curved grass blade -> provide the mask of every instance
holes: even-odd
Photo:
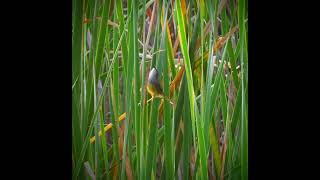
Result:
[[[179,29],[178,27],[178,33],[180,41],[180,46],[181,46],[185,64],[186,68],[186,72],[187,82],[188,88],[191,113],[191,120],[196,122],[197,132],[197,136],[198,138],[201,167],[201,175],[202,179],[208,179],[207,166],[207,156],[204,141],[204,136],[202,127],[204,127],[200,124],[202,123],[198,118],[198,108],[196,104],[195,103],[195,94],[193,86],[193,82],[191,64],[190,60],[187,46],[187,42],[185,28],[185,24],[183,19],[181,6],[179,2],[177,1],[175,2],[176,6],[175,16],[177,17]]]

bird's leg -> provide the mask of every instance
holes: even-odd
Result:
[[[166,98],[172,106],[173,105],[175,104],[168,98]]]
[[[169,98],[165,96],[160,97],[166,100],[172,105],[174,105],[174,102],[171,101],[170,98]]]

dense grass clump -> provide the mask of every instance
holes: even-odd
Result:
[[[247,93],[248,71],[247,38],[247,2],[243,0],[190,0],[172,0],[166,1],[148,0],[73,0],[72,23],[72,155],[73,179],[248,179],[248,138],[247,121],[248,104]],[[157,68],[164,97],[157,97],[150,100],[151,96],[147,89],[149,71],[154,67]]]

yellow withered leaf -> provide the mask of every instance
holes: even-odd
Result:
[[[105,134],[108,130],[112,128],[112,123],[110,123],[105,126],[103,131],[104,131]],[[126,115],[126,113],[123,113],[123,114],[119,116],[118,121],[120,122],[125,119]],[[96,137],[94,136],[90,138],[90,143],[94,143],[96,139]],[[98,135],[101,136],[102,134],[102,130],[101,132],[100,130]]]

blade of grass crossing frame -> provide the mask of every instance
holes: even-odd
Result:
[[[159,99],[154,99],[154,100],[155,101],[151,102],[151,106],[150,123],[149,139],[147,151],[146,165],[147,163],[146,170],[146,177],[151,177],[152,167],[154,166],[150,165],[155,161],[156,157],[156,147],[157,131],[158,113],[157,108],[159,104]]]
[[[173,122],[170,109],[171,109],[169,102],[166,99],[164,102],[164,127],[165,135],[164,133],[165,139],[164,138],[165,147],[165,155],[166,179],[170,179],[170,178],[174,177],[175,172],[174,165],[174,152],[173,145],[174,141],[172,128],[173,126]],[[169,85],[168,66],[168,62],[166,57],[167,52],[160,52],[160,61],[162,62],[163,74],[164,85],[163,88],[164,95],[169,98]],[[168,9],[167,7],[166,10],[165,14],[163,18],[163,22],[162,24],[164,25],[161,32],[162,32],[160,47],[160,49],[166,49],[166,45],[167,35],[166,27],[167,25],[166,20]],[[164,0],[163,4],[164,8],[166,4]]]
[[[118,31],[119,29],[119,34],[125,30],[125,24],[123,12],[122,9],[123,11],[122,1],[115,1],[116,6],[116,10],[117,18],[119,22],[120,25]],[[123,72],[125,77],[124,78],[126,77],[127,73],[127,64],[126,66],[128,59],[128,49],[126,39],[126,35],[122,40],[121,42],[122,58],[124,70]],[[118,51],[113,51],[116,52]]]
[[[141,79],[141,93],[140,104],[142,112],[141,113],[142,115],[138,124],[139,126],[140,131],[139,133],[141,134],[136,134],[136,139],[140,137],[140,142],[139,151],[136,153],[141,153],[139,154],[140,158],[139,159],[140,165],[139,167],[141,171],[141,165],[142,167],[145,163],[144,157],[143,155],[145,154],[144,149],[145,148],[147,139],[145,138],[147,133],[146,131],[145,133],[146,128],[147,118],[147,106],[144,102],[145,98],[146,98],[145,79],[146,64],[145,62],[147,46],[148,45],[145,45],[150,43],[145,41],[149,41],[151,32],[148,32],[147,38],[145,37],[146,31],[145,33],[146,27],[145,29],[146,5],[146,0],[143,0],[142,9],[143,10],[142,17],[143,25],[142,30],[143,28],[142,36],[144,45],[143,48],[143,55],[141,63],[142,68]],[[140,172],[140,177],[145,177],[146,170],[143,171],[145,172]],[[136,142],[138,142],[137,139]],[[151,176],[146,176],[149,177]]]
[[[241,119],[240,115],[241,111],[242,93],[242,88],[240,87],[237,94],[238,94],[237,97],[236,103],[232,116],[231,129],[232,137],[236,137],[233,141],[233,147],[234,149],[232,155],[232,160],[235,164],[236,163],[240,164],[239,159],[242,156],[239,156],[239,148],[241,144],[241,133],[239,129],[241,126],[241,120],[239,123],[239,119]],[[245,94],[247,94],[247,86],[245,90],[246,91]]]
[[[143,137],[143,135],[141,132],[141,120],[143,120],[143,118],[140,119],[140,111],[142,104],[138,105],[139,101],[141,102],[140,83],[140,69],[138,56],[137,41],[138,37],[137,36],[137,25],[138,19],[136,11],[137,4],[137,1],[131,1],[132,15],[131,28],[129,29],[130,41],[130,47],[129,51],[133,58],[129,61],[133,63],[134,73],[133,75],[134,79],[132,80],[134,83],[134,91],[133,102],[134,120],[133,118],[135,133],[136,140],[137,156],[137,167],[140,171],[137,171],[139,179],[144,179],[144,170],[143,166],[144,158],[142,148],[142,143],[141,141]],[[128,78],[130,77],[132,76],[128,76]],[[127,67],[130,68],[131,66]]]
[[[201,62],[201,75],[199,80],[200,82],[200,95],[201,93],[204,97],[206,92],[205,90],[204,81],[205,81],[204,70],[205,66],[203,57],[204,45],[204,38],[203,29],[205,18],[205,10],[204,1],[202,0],[200,0],[200,32],[201,32],[200,36],[200,40],[201,44],[200,43]],[[203,127],[205,119],[205,99],[203,98],[201,98],[200,107],[201,114],[200,118],[201,119],[197,119],[197,123],[199,120],[202,122],[197,124],[197,134],[199,138],[199,131],[201,128],[203,131]],[[205,166],[207,166],[207,164],[206,160],[205,163],[201,158],[201,173],[203,177],[205,173],[207,177],[208,173],[207,168],[203,168],[204,164],[206,164]],[[199,152],[201,157],[201,153],[202,153],[206,152],[206,148],[204,148],[203,152]],[[204,145],[206,145],[205,137],[203,136]],[[198,124],[202,124],[200,128],[198,127],[199,125]],[[207,157],[207,153],[205,153],[205,157]],[[201,150],[201,147],[199,147],[199,151]],[[199,141],[201,139],[198,139],[198,140]]]
[[[87,127],[87,125],[92,123],[92,126],[94,126],[94,133],[96,136],[98,125],[96,120],[96,116],[94,119],[93,116],[95,111],[96,103],[95,93],[96,93],[95,89],[97,76],[96,75],[96,54],[98,47],[99,31],[101,22],[97,21],[93,21],[93,25],[92,30],[93,28],[92,37],[92,49],[90,49],[88,65],[88,70],[86,74],[86,88],[84,91],[85,99],[84,114],[84,118],[83,127]],[[99,146],[100,145],[95,145],[93,146],[89,146],[87,152],[87,154],[89,158],[89,162],[93,163],[92,164],[93,169],[97,170],[97,150]],[[93,16],[100,16],[103,12],[104,6],[103,2],[99,2],[95,1],[94,4]],[[88,129],[83,129],[84,133]],[[83,137],[83,141],[85,142],[85,137]],[[98,10],[101,9],[100,11]],[[100,60],[102,59],[101,57]]]
[[[119,164],[120,161],[118,141],[118,132],[119,126],[117,122],[116,124],[116,120],[115,118],[119,117],[119,110],[120,106],[119,102],[120,98],[119,91],[119,63],[118,54],[117,56],[115,52],[113,58],[114,59],[113,78],[113,90],[112,94],[115,96],[111,96],[112,98],[114,112],[114,117],[110,119],[115,128],[112,128],[112,137],[113,147],[112,145],[113,153],[114,157],[117,163]],[[113,49],[115,50],[119,41],[119,38],[118,29],[113,29]],[[116,15],[114,15],[114,20],[116,23],[116,16]]]
[[[184,129],[183,144],[183,179],[184,179],[188,180],[189,178],[190,157],[190,151],[192,140],[191,138],[192,134],[190,131],[192,128],[190,116],[190,106],[188,100],[187,93],[187,89],[183,89],[185,90],[181,90],[181,94],[182,92],[186,97],[184,99],[184,104],[185,104],[184,108],[185,112],[183,114]]]
[[[220,173],[221,177],[223,177],[225,173],[225,169],[227,170],[228,168],[232,166],[230,153],[232,149],[233,145],[233,139],[232,134],[230,130],[230,124],[229,115],[229,111],[228,113],[230,103],[228,103],[226,97],[227,95],[225,87],[225,83],[229,83],[226,81],[224,81],[224,78],[225,77],[221,78],[220,89],[220,102],[222,111],[224,128],[224,135],[223,139],[227,141],[222,143],[228,143],[223,147],[228,147],[222,152],[223,154],[225,150],[226,152],[226,158],[222,158],[223,163],[222,161],[223,167],[222,165],[222,170]],[[227,159],[227,160],[224,159],[228,158]]]
[[[175,16],[177,17],[179,29],[178,27],[178,33],[180,40],[180,44],[184,58],[184,60],[186,67],[186,73],[188,89],[190,101],[191,117],[192,121],[196,121],[197,132],[199,147],[201,170],[201,175],[202,179],[208,179],[207,166],[207,156],[204,142],[203,127],[201,124],[202,122],[198,120],[197,121],[198,115],[198,108],[195,103],[195,97],[193,85],[192,72],[187,46],[187,42],[185,30],[185,26],[182,14],[181,6],[179,2],[176,1],[176,7]]]
[[[205,128],[205,132],[208,132],[206,127],[208,123],[210,123],[209,119],[210,119],[211,116],[210,115],[212,111],[212,105],[215,101],[214,102],[214,98],[210,98],[211,93],[213,88],[211,88],[212,79],[214,67],[215,57],[213,57],[212,53],[213,51],[211,43],[210,42],[209,49],[211,49],[209,58],[209,62],[207,68],[207,73],[206,90],[206,94],[203,94],[206,98],[204,113]],[[211,142],[213,152],[214,164],[216,170],[220,171],[220,157],[218,149],[217,151],[218,142],[214,129],[209,128],[209,136],[206,136],[206,143],[208,151],[209,149],[209,145]],[[216,173],[217,177],[218,178],[219,178],[219,174]],[[208,139],[209,137],[211,141],[209,142],[208,143]],[[212,36],[212,34],[211,33],[210,36],[210,40]],[[217,81],[215,82],[218,84],[219,84]]]
[[[101,168],[100,163],[99,152],[101,149],[101,144],[99,143],[100,141],[100,137],[98,137],[98,133],[100,130],[100,115],[99,117],[100,112],[98,107],[100,106],[98,105],[97,104],[97,95],[99,96],[96,86],[97,82],[96,81],[95,72],[95,68],[93,65],[93,75],[92,73],[93,81],[93,91],[94,105],[93,108],[95,109],[93,110],[98,112],[96,117],[93,119],[94,123],[93,125],[94,127],[94,133],[97,138],[97,143],[94,144],[94,153],[95,161],[94,159],[95,164],[94,167],[96,174],[97,177],[100,177],[101,173]]]
[[[95,50],[95,59],[94,63],[95,63],[93,75],[94,101],[94,111],[98,110],[99,112],[100,107],[103,107],[101,105],[97,105],[98,100],[96,95],[97,95],[98,90],[96,86],[98,84],[100,75],[101,71],[102,72],[104,65],[103,67],[105,57],[103,57],[105,45],[106,43],[106,39],[108,39],[108,27],[107,23],[110,6],[110,0],[105,0],[102,5],[102,18],[100,22],[99,21],[99,26],[97,42],[97,47]],[[100,165],[102,161],[102,157],[100,159],[101,149],[105,154],[107,151],[105,146],[101,148],[102,145],[106,145],[105,142],[105,136],[101,136],[104,141],[101,145],[100,139],[98,135],[98,132],[104,127],[103,125],[103,121],[102,117],[101,117],[98,112],[96,122],[95,135],[97,138],[98,143],[95,143],[95,151],[96,177],[100,177],[102,173],[102,166]],[[105,159],[105,163],[109,160]],[[107,164],[106,164],[106,168],[107,168]]]
[[[134,109],[132,109],[132,98],[134,71],[134,64],[137,59],[135,49],[136,44],[134,39],[135,35],[133,34],[135,30],[133,25],[137,23],[133,20],[136,13],[132,6],[133,5],[135,4],[135,1],[128,1],[128,11],[132,16],[128,17],[129,22],[128,33],[128,43],[130,48],[128,50],[128,57],[132,57],[130,59],[126,59],[125,62],[126,75],[125,80],[126,84],[125,88],[126,88],[125,94],[126,104],[126,112],[127,114],[125,122],[124,137],[124,145],[122,151],[121,175],[121,180],[125,179],[125,169],[126,161],[130,161],[131,157],[130,155],[129,155],[130,159],[127,159],[127,149],[129,149],[128,154],[131,154],[130,152],[131,146],[130,140],[131,132],[131,128],[129,128],[133,125],[131,123],[135,122],[135,118]],[[129,118],[131,118],[131,121],[129,121]]]
[[[219,81],[218,77],[220,77],[222,65],[220,65],[219,70],[217,74],[217,78],[215,78],[215,83],[213,87],[211,86],[212,82],[213,74],[214,70],[214,66],[216,59],[216,55],[214,58],[213,53],[213,47],[212,49],[213,44],[211,41],[209,44],[209,57],[207,69],[206,91],[206,93],[201,97],[206,97],[205,108],[204,110],[205,130],[204,132],[208,132],[206,126],[210,127],[209,132],[209,136],[206,136],[206,143],[208,151],[211,143],[211,147],[213,154],[213,161],[215,169],[215,174],[217,179],[221,178],[220,177],[220,173],[216,173],[221,171],[221,164],[220,155],[218,147],[219,146],[218,139],[216,135],[216,131],[215,128],[212,128],[212,123],[210,123],[211,116],[213,109],[212,105],[215,101],[216,97],[215,95],[214,98],[210,98],[211,95],[213,90],[217,92],[218,88],[216,87],[219,85]],[[213,33],[210,33],[210,39],[212,39]],[[208,137],[209,139],[211,141],[208,141]]]
[[[188,98],[185,94],[185,92],[186,78],[184,75],[182,78],[181,86],[179,90],[178,100],[174,114],[174,119],[176,120],[174,126],[175,130],[174,131],[174,137],[178,136],[177,135],[178,130],[181,117],[183,111],[184,103],[185,103],[184,99],[188,99]]]
[[[174,137],[177,137],[178,135],[179,125],[181,121],[184,123],[184,127],[186,124],[183,122],[185,121],[183,117],[181,117],[185,112],[184,113],[183,109],[185,105],[186,99],[188,99],[188,98],[185,94],[185,83],[186,85],[185,77],[183,77],[183,79],[180,90],[179,91],[178,100],[175,111],[174,112],[174,120],[175,118],[174,125]],[[175,158],[175,162],[176,176],[178,172],[178,167],[180,160],[180,153],[181,148],[176,146],[180,146],[177,144],[175,146],[176,151]],[[186,133],[193,133],[189,131],[192,129],[191,124],[190,125],[190,129],[187,130],[187,132],[185,130],[183,136],[183,140],[182,144],[184,142],[185,134]],[[180,138],[181,140],[181,137]]]
[[[80,93],[81,91],[80,100],[80,120],[81,132],[85,132],[87,124],[87,118],[85,118],[85,108],[86,96],[84,95],[85,93],[86,86],[85,82],[86,76],[86,63],[88,60],[88,56],[86,53],[86,52],[89,47],[86,42],[88,33],[90,30],[87,24],[83,24],[83,29],[82,38],[83,42],[82,43],[82,55],[80,75]],[[88,6],[88,3],[87,4]]]
[[[227,114],[227,105],[226,92],[225,88],[224,77],[221,77],[220,88],[220,102],[222,111],[222,115],[224,124],[226,124]]]
[[[239,0],[238,8],[239,20],[239,27],[240,35],[239,40],[241,52],[240,54],[241,70],[241,74],[242,94],[242,99],[241,108],[242,106],[241,113],[241,145],[240,149],[241,153],[241,178],[243,179],[247,179],[248,177],[248,170],[247,172],[248,166],[248,149],[247,145],[248,140],[247,123],[247,119],[245,115],[246,113],[246,108],[245,96],[244,92],[246,82],[244,81],[246,80],[245,76],[246,68],[247,64],[245,64],[245,57],[244,51],[246,51],[245,44],[246,33],[245,24],[244,19],[245,21],[245,0]]]
[[[105,173],[107,174],[109,170],[108,156],[108,152],[106,136],[101,136],[102,155],[105,168]],[[100,129],[103,129],[104,127],[104,117],[105,119],[104,113],[105,115],[104,111],[103,107],[104,107],[102,103],[99,107],[99,111],[100,113],[99,115],[101,120],[100,121]],[[106,178],[107,179],[109,179],[107,175]],[[101,172],[102,174],[104,173],[102,172]],[[102,167],[101,169],[103,170]]]
[[[215,102],[215,100],[216,96],[213,96],[213,98],[210,98],[211,93],[217,91],[217,87],[219,81],[215,81],[219,78],[215,78],[214,85],[215,88],[212,90],[211,85],[213,73],[214,64],[216,60],[217,59],[213,59],[213,55],[212,48],[213,46],[211,40],[209,48],[210,50],[209,56],[209,60],[210,60],[208,64],[209,64],[207,70],[207,79],[206,96],[204,93],[202,96],[206,97],[206,107],[204,112],[206,117],[205,118],[205,122],[204,126],[205,128],[204,132],[208,132],[209,128],[209,123],[210,115],[212,110],[211,106],[211,104]],[[212,37],[214,40],[214,36],[215,26],[214,28],[216,13],[216,7],[213,6],[212,1],[206,1],[208,9],[209,16],[211,23],[212,28],[212,33],[210,33],[210,41]],[[216,76],[218,77],[220,71],[219,70]],[[204,2],[202,2],[202,6],[204,6]],[[201,56],[203,59],[203,52]],[[203,32],[203,30],[199,31],[202,32]],[[207,145],[208,147],[208,142]]]
[[[209,111],[208,109],[209,116],[206,122],[205,128],[205,132],[207,132],[210,130],[211,144],[211,146],[213,151],[215,170],[216,168],[216,174],[218,178],[222,178],[220,176],[221,166],[221,162],[220,153],[218,148],[219,146],[217,132],[216,127],[215,125],[219,122],[216,122],[213,118],[212,125],[210,126],[210,120],[214,115],[214,111],[216,108],[216,106],[218,98],[217,99],[219,89],[221,89],[221,85],[219,84],[223,84],[223,80],[221,80],[223,75],[223,65],[226,57],[227,51],[226,51],[228,46],[230,45],[229,41],[228,41],[222,55],[221,63],[219,65],[218,70],[215,77],[214,82],[213,88],[210,88],[211,92],[209,92],[210,98],[213,105]],[[227,115],[225,114],[224,118]],[[211,129],[208,128],[211,127],[211,128]]]
[[[98,36],[97,47],[95,50],[95,63],[96,67],[95,69],[96,73],[96,77],[99,77],[101,71],[103,67],[102,65],[103,63],[103,56],[104,46],[106,39],[107,35],[108,35],[107,31],[108,27],[107,23],[110,6],[110,0],[105,0],[103,5],[102,14],[102,18],[99,24]]]
[[[83,61],[83,66],[84,64],[83,71],[84,71],[83,78],[84,78],[83,83],[83,89],[82,93],[83,99],[83,116],[82,127],[83,127],[82,131],[85,132],[87,131],[87,127],[90,122],[88,121],[91,119],[93,112],[92,104],[93,100],[92,93],[93,86],[92,73],[94,58],[94,54],[93,49],[95,49],[96,45],[96,43],[91,43],[89,46],[90,53],[88,53],[88,58],[87,56],[86,61]],[[97,25],[96,21],[92,21],[94,22],[88,26],[88,31],[90,30],[90,32],[85,32],[84,34],[91,34],[91,42],[96,42],[97,37]],[[96,10],[99,2],[95,2],[91,1],[89,2],[88,3],[88,7],[92,7],[86,12],[86,16],[90,18],[97,14]],[[93,151],[91,151],[92,147],[90,145],[88,148],[89,164],[90,162],[93,168],[94,168],[93,155]],[[86,136],[83,136],[83,142]]]
[[[80,68],[81,52],[82,37],[82,33],[83,27],[82,29],[83,22],[82,24],[83,17],[83,13],[82,8],[83,4],[83,0],[81,0],[72,3],[75,3],[75,9],[73,29],[72,40],[73,40],[72,43],[73,48],[72,49],[72,83],[73,85],[76,79],[80,74]],[[81,89],[79,88],[75,88],[79,90]]]
[[[72,84],[75,84],[74,89],[72,93],[72,124],[73,146],[74,158],[75,162],[77,162],[80,154],[79,150],[81,146],[82,142],[82,137],[80,129],[80,123],[79,108],[78,97],[80,97],[80,83],[74,83],[79,76],[80,74],[80,63],[79,63],[82,58],[81,59],[82,30],[83,30],[82,26],[82,22],[83,16],[82,9],[83,1],[81,0],[79,1],[73,1],[74,7],[73,22],[72,45]]]
[[[181,132],[179,128],[181,120],[183,105],[184,107],[184,97],[185,81],[185,77],[183,77],[184,67],[181,68],[183,69],[180,69],[177,75],[171,83],[170,86],[170,96],[171,98],[173,94],[176,87],[177,89],[179,85],[181,82],[182,77],[183,79],[183,81],[180,88],[178,92],[178,101],[176,105],[173,113],[174,115],[174,125],[173,127],[174,137],[179,138],[175,141],[182,144],[181,140],[181,136],[182,135],[178,136],[178,131],[179,131],[181,135]],[[175,168],[177,171],[180,160],[180,156],[181,148],[176,142],[175,146]],[[160,109],[160,114],[161,112],[161,108],[163,104],[161,103],[159,107]],[[177,172],[176,174],[177,176],[178,171],[175,172]]]
[[[225,48],[222,56],[221,63],[219,65],[217,72],[215,76],[214,82],[212,90],[209,94],[210,94],[210,98],[208,99],[212,99],[213,104],[213,108],[212,106],[209,114],[211,118],[213,113],[213,111],[215,108],[216,103],[218,94],[219,86],[220,88],[221,79],[223,75],[223,66],[226,56],[226,49],[228,48]],[[209,120],[210,118],[206,119],[206,120],[204,128],[205,128],[205,132],[208,132],[209,126]],[[229,40],[226,45],[227,47],[229,44]]]
[[[234,143],[234,138],[238,138],[236,137],[234,137],[232,132],[231,131],[231,117],[230,119],[231,114],[231,110],[230,105],[231,107],[231,103],[229,100],[228,105],[228,111],[225,132],[226,130],[226,134],[225,135],[227,139],[227,150],[226,155],[227,161],[225,166],[227,167],[227,171],[225,171],[225,174],[235,167],[235,165],[238,163],[233,162],[232,157],[234,152],[238,150],[236,149],[234,149],[235,144]],[[230,174],[230,178],[232,178],[234,175],[235,174]]]

